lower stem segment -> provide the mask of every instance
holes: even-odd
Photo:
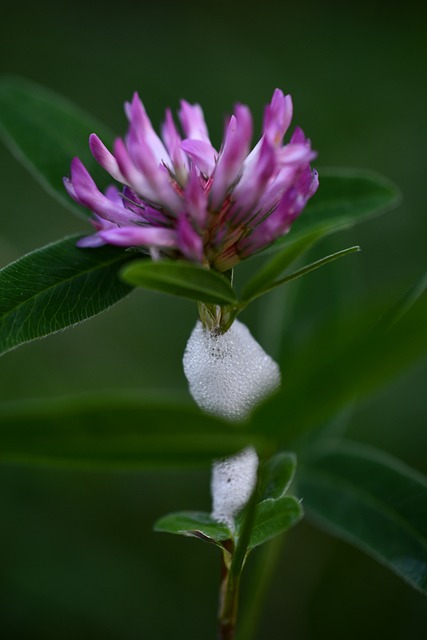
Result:
[[[237,619],[240,578],[240,574],[236,576],[231,572],[223,557],[222,563],[220,592],[219,596],[218,629],[218,640],[234,640],[235,636]]]

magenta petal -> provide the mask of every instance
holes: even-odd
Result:
[[[94,248],[102,246],[106,244],[106,241],[101,238],[98,233],[79,239],[76,243],[78,247],[83,248]]]
[[[122,139],[117,139],[114,144],[114,151],[119,167],[125,178],[126,182],[136,193],[152,202],[156,202],[158,195],[157,191],[140,169],[136,166],[134,161],[131,157]],[[155,171],[152,167],[151,172]]]
[[[252,134],[252,118],[249,109],[243,105],[236,105],[236,115],[230,118],[225,136],[223,147],[218,159],[213,178],[213,182],[210,194],[210,199],[211,205],[214,210],[221,208],[222,201],[226,195],[229,188],[234,183],[241,173],[243,162],[248,153]]]
[[[95,159],[113,178],[119,182],[125,182],[124,178],[120,170],[116,159],[105,146],[96,134],[91,134],[89,138],[89,144],[91,152]]]
[[[142,196],[145,195],[148,199],[165,206],[172,212],[177,213],[181,208],[181,199],[172,185],[171,179],[169,173],[163,165],[158,165],[152,151],[144,139],[137,145],[129,146],[130,153],[133,161],[150,187],[148,190],[140,192]],[[147,195],[149,190],[152,195],[152,196]]]
[[[185,215],[181,215],[178,220],[178,245],[180,250],[188,259],[199,262],[203,262],[203,242],[201,237],[193,228],[190,222]]]
[[[181,144],[181,148],[192,160],[197,168],[206,176],[210,176],[214,169],[217,156],[217,153],[210,143],[205,141],[193,139],[184,139]]]
[[[292,119],[293,111],[292,99],[290,95],[285,96],[281,90],[275,89],[271,102],[265,109],[263,128],[264,133],[275,146],[280,145]]]
[[[175,248],[177,244],[177,235],[175,231],[168,229],[151,227],[131,226],[105,230],[99,232],[99,235],[105,242],[119,246],[127,247],[134,246],[141,246],[165,248]]]
[[[99,191],[95,183],[81,161],[77,158],[74,158],[71,164],[71,181],[79,202],[93,211],[103,218],[115,223],[128,223],[135,218],[134,214],[129,212],[121,205],[117,205]]]
[[[68,194],[71,198],[80,204],[82,204],[79,199],[76,193],[74,186],[71,181],[68,177],[64,177],[63,179],[63,183]]]
[[[178,113],[184,132],[187,138],[198,140],[201,140],[210,144],[209,134],[201,107],[197,104],[192,105],[182,99],[181,104],[181,108]]]
[[[303,131],[300,127],[296,127],[290,141],[290,144],[305,144],[308,142]]]
[[[156,165],[163,163],[169,166],[172,164],[169,155],[160,138],[156,133],[146,112],[142,102],[136,92],[131,103],[126,105],[126,109],[130,124],[129,136],[134,136],[135,140],[139,142],[144,142],[146,146],[150,149],[151,155],[154,157]]]
[[[110,201],[119,206],[123,206],[123,199],[122,194],[119,190],[115,185],[109,185],[105,191],[105,195]]]
[[[249,166],[244,168],[244,172],[233,193],[233,197],[236,203],[236,207],[249,213],[255,208],[257,208],[257,204],[276,168],[276,154],[274,148],[268,139],[264,137],[260,144],[258,157]]]
[[[298,180],[282,197],[276,208],[271,215],[264,220],[250,235],[239,243],[239,250],[244,255],[248,255],[267,246],[280,236],[288,232],[292,224],[304,208],[309,198],[314,194],[318,187],[318,173],[307,168],[303,173]]]
[[[278,159],[280,165],[290,164],[295,165],[304,165],[308,163],[317,156],[316,152],[313,152],[307,143],[302,144],[300,143],[291,143],[281,148],[278,152]]]
[[[171,110],[167,108],[166,113],[166,119],[162,126],[162,136],[165,143],[173,164],[173,170],[178,180],[181,184],[185,184],[188,170],[188,163],[185,154],[181,148],[181,138],[174,123]]]
[[[200,177],[198,176],[193,168],[189,175],[188,181],[184,193],[184,197],[186,208],[190,216],[200,228],[204,228],[206,224],[208,213],[208,199],[206,190],[203,188]]]

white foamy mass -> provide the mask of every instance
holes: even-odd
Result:
[[[280,371],[277,364],[261,347],[253,337],[245,325],[236,320],[225,334],[218,334],[207,329],[198,321],[187,344],[183,359],[184,371],[188,381],[190,392],[200,408],[209,413],[234,421],[244,420],[259,402],[269,395],[280,386]]]
[[[232,530],[234,529],[234,517],[247,503],[255,487],[257,477],[258,457],[253,447],[248,447],[238,454],[228,458],[214,462],[212,469],[211,485],[212,501],[212,516],[216,521],[224,523]]]

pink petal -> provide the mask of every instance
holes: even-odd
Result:
[[[83,248],[94,248],[105,245],[107,243],[99,235],[98,233],[79,239],[76,243],[78,247]]]
[[[99,236],[106,242],[112,244],[125,247],[136,246],[159,247],[172,248],[176,247],[177,241],[177,236],[175,231],[169,229],[137,226],[130,226],[107,230],[99,232]]]
[[[243,162],[249,151],[249,146],[252,136],[252,118],[249,109],[243,105],[236,105],[236,116],[232,116],[229,121],[222,150],[220,153],[213,177],[213,182],[210,193],[211,206],[215,210],[221,208],[222,202],[230,187],[241,174]]]
[[[258,207],[258,202],[276,168],[276,156],[275,149],[265,136],[261,141],[258,154],[248,165],[244,166],[243,175],[233,191],[233,199],[236,203],[236,207],[247,213]]]
[[[177,229],[178,237],[178,245],[183,255],[189,259],[199,262],[203,262],[203,241],[199,234],[195,231],[190,222],[185,215],[181,215],[178,219],[178,225]]]
[[[285,192],[273,213],[267,218],[246,238],[239,243],[239,250],[246,256],[254,252],[264,248],[289,231],[292,224],[304,208],[308,200],[316,191],[318,187],[318,177],[317,172],[307,168],[300,177],[294,186]]]
[[[119,190],[115,185],[109,185],[105,191],[105,196],[115,204],[121,206],[123,206],[123,201],[122,194]]]
[[[310,146],[306,144],[295,143],[291,143],[286,145],[279,150],[277,156],[280,165],[290,164],[297,165],[305,165],[315,158],[317,154],[311,150]]]
[[[181,199],[173,187],[169,173],[163,165],[158,165],[155,157],[145,140],[141,140],[138,144],[134,144],[130,137],[128,139],[128,147],[130,156],[136,167],[140,172],[148,184],[151,192],[153,194],[150,200],[165,206],[176,214],[182,208]],[[146,195],[143,191],[140,195]]]
[[[120,170],[116,159],[105,146],[96,134],[91,134],[89,138],[89,144],[92,154],[97,162],[116,180],[123,183],[126,182]]]
[[[130,156],[123,140],[119,138],[117,138],[114,143],[114,154],[120,170],[124,177],[124,184],[130,186],[133,190],[149,199],[154,199],[155,195],[148,182],[146,179],[136,167]]]
[[[202,109],[198,104],[191,105],[187,101],[183,100],[181,102],[181,108],[178,113],[186,137],[197,140],[201,140],[210,144],[209,136]]]
[[[171,110],[167,108],[166,113],[166,119],[162,126],[162,136],[172,161],[174,172],[178,180],[181,184],[185,184],[188,171],[188,164],[187,159],[181,147],[181,138],[174,123]]]
[[[184,193],[184,197],[186,208],[190,216],[197,224],[199,228],[204,228],[206,223],[208,214],[207,207],[208,203],[207,192],[203,187],[199,176],[194,169],[190,172],[187,184]]]
[[[276,146],[280,145],[292,119],[293,111],[292,99],[290,95],[285,96],[281,90],[275,89],[271,102],[265,109],[263,127],[264,134],[269,138],[270,142]]]
[[[160,138],[156,133],[141,101],[136,92],[133,97],[132,102],[125,105],[126,110],[130,123],[129,135],[134,135],[136,140],[144,143],[150,150],[152,155],[155,159],[157,165],[163,163],[169,166],[173,164]]]
[[[190,156],[197,168],[206,176],[210,176],[214,169],[217,156],[217,153],[210,143],[201,140],[193,139],[184,139],[181,144],[181,148],[186,154]]]
[[[79,202],[93,211],[103,218],[118,224],[123,223],[128,223],[137,218],[134,214],[128,211],[121,205],[117,205],[99,191],[95,183],[81,161],[77,158],[74,158],[71,164],[71,180],[74,190]]]

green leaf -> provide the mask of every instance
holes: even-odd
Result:
[[[303,509],[298,499],[293,496],[284,496],[277,499],[267,499],[257,504],[256,511],[248,547],[248,551],[266,542],[272,538],[286,531],[297,523],[303,516]]]
[[[326,169],[320,171],[320,183],[319,190],[309,202],[301,215],[293,224],[290,234],[282,237],[267,251],[280,250],[271,257],[246,284],[241,297],[245,301],[252,300],[262,293],[270,289],[274,282],[294,261],[300,257],[321,239],[332,233],[352,226],[366,217],[381,213],[394,207],[399,203],[400,195],[396,187],[381,176],[368,171],[349,169],[340,170]]]
[[[69,197],[64,188],[62,179],[69,174],[71,158],[79,155],[101,190],[113,181],[110,177],[96,162],[90,152],[88,145],[88,136],[95,131],[107,145],[111,145],[113,134],[96,120],[64,98],[45,88],[22,78],[11,76],[4,76],[0,81],[0,132],[13,155],[29,170],[45,189],[65,206],[80,214],[89,212],[79,206]]]
[[[129,253],[114,247],[103,247],[95,249],[81,249],[76,246],[78,236],[64,239],[46,246],[29,254],[0,270],[0,354],[31,340],[45,336],[81,322],[103,311],[128,294],[132,289],[118,278],[118,270],[129,258]]]
[[[215,544],[222,547],[222,541],[229,540],[232,536],[230,531],[226,526],[215,521],[208,513],[192,511],[183,511],[169,514],[160,518],[154,525],[154,530],[158,532],[163,532],[193,537]]]
[[[255,411],[252,423],[254,431],[265,434],[280,434],[281,446],[290,447],[301,434],[320,425],[348,405],[375,391],[418,359],[427,351],[427,295],[418,298],[393,325],[378,323],[378,319],[384,311],[371,301],[341,317],[339,322],[335,320],[327,323],[324,327],[316,329],[303,345],[283,363],[286,374],[286,382],[275,396]]]
[[[427,289],[427,272],[421,277],[415,283],[388,311],[381,320],[380,326],[385,329],[389,328],[403,317],[426,291]]]
[[[303,235],[295,240],[291,239],[281,250],[276,252],[273,257],[261,266],[245,285],[242,292],[241,300],[250,300],[257,296],[259,292],[267,288],[296,260],[311,248],[327,232],[328,226]]]
[[[290,487],[296,472],[297,460],[295,454],[290,452],[280,452],[268,460],[263,466],[261,471],[260,492],[261,500],[272,499],[276,499],[282,497]]]
[[[364,446],[344,442],[329,450],[320,451],[301,464],[298,476],[298,490],[303,498],[308,517],[323,528],[371,555],[414,587],[427,594],[427,479],[392,457]]]
[[[251,299],[244,299],[242,302],[246,304],[263,294],[277,287],[292,281],[320,268],[323,266],[350,254],[361,251],[359,246],[353,246],[322,258],[295,271],[282,278],[267,285],[266,284],[252,294]]]
[[[134,286],[138,286],[192,299],[201,302],[225,305],[236,302],[235,294],[229,281],[219,273],[188,262],[163,260],[157,262],[141,260],[133,262],[122,270],[121,275],[124,281]]]
[[[109,390],[103,393],[37,401],[25,401],[0,405],[0,460],[24,463],[74,467],[139,468],[211,466],[212,459],[231,455],[252,443],[261,453],[271,446],[267,439],[238,431],[219,419],[203,413],[190,402],[172,393],[162,394],[152,392],[145,396],[135,392],[114,392]]]
[[[395,185],[376,173],[364,170],[352,169],[324,169],[319,171],[319,188],[317,192],[309,202],[303,212],[293,224],[290,237],[294,239],[321,229],[323,234],[330,233],[353,226],[364,218],[382,213],[396,206],[400,201],[400,193]],[[285,236],[278,244],[287,240]]]

